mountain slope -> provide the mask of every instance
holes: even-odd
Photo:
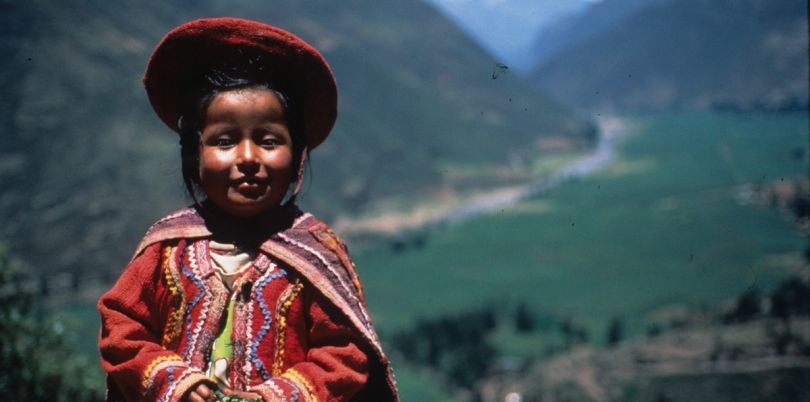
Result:
[[[807,104],[807,7],[802,2],[791,0],[676,0],[645,7],[608,32],[560,52],[551,60],[537,67],[532,75],[533,79],[565,102],[582,108],[660,109],[685,107],[690,108],[729,107],[744,109],[758,108],[777,109],[800,107]]]
[[[651,5],[663,3],[671,0],[604,0],[606,1],[595,2],[584,10],[560,19],[542,29],[535,40],[530,53],[535,65],[544,63],[554,57],[559,51],[582,43],[615,28],[640,9]]]
[[[0,212],[4,223],[0,237],[11,243],[14,253],[37,272],[72,271],[84,276],[118,271],[148,224],[161,215],[189,202],[182,197],[177,139],[153,114],[139,80],[152,47],[166,31],[184,21],[204,16],[236,15],[275,23],[297,33],[323,50],[332,64],[340,86],[340,117],[331,139],[313,154],[313,174],[303,204],[322,216],[361,212],[381,198],[407,196],[417,198],[437,193],[444,179],[443,165],[505,164],[514,155],[535,155],[537,139],[550,136],[563,137],[583,147],[590,142],[594,129],[509,73],[492,78],[495,61],[427,5],[417,2],[350,0],[342,2],[314,1],[303,2],[215,1],[191,2],[82,1],[49,2],[37,0],[25,3],[12,2],[2,5],[4,28],[0,42],[7,55],[2,76],[7,94],[0,102],[3,148],[0,152]]]

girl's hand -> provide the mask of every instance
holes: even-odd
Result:
[[[250,392],[244,391],[239,391],[233,390],[229,388],[224,388],[222,394],[229,396],[234,396],[246,401],[255,401],[260,402],[264,399],[258,394]]]
[[[214,391],[202,382],[191,388],[184,399],[184,401],[189,402],[216,402],[217,398]]]

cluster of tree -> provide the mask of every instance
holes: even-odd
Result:
[[[781,325],[774,325],[766,322],[768,336],[774,351],[779,355],[794,354],[810,355],[810,343],[795,334],[790,324],[793,317],[810,316],[810,284],[795,276],[784,281],[767,297],[762,296],[756,289],[748,289],[737,298],[734,308],[723,316],[723,323],[740,323],[767,316],[778,319]],[[763,306],[768,306],[767,311]],[[767,299],[768,303],[762,303]]]
[[[538,315],[531,311],[526,302],[520,302],[517,306],[514,316],[515,324],[515,330],[520,333],[529,333],[537,330],[548,331],[555,329],[559,332],[563,342],[563,346],[562,350],[567,350],[577,345],[588,343],[590,339],[590,334],[588,328],[569,315],[562,318],[552,315],[544,314]],[[605,335],[606,345],[613,346],[622,340],[624,336],[624,323],[622,317],[613,317]]]
[[[427,230],[421,230],[407,233],[397,236],[389,241],[389,247],[393,254],[400,254],[407,251],[422,249],[427,244],[429,236]]]
[[[624,321],[622,317],[617,316],[612,319],[608,326],[606,333],[606,344],[611,347],[615,346],[621,342],[624,338],[625,332],[624,326]]]
[[[421,320],[412,328],[401,331],[392,337],[392,344],[406,359],[418,365],[430,367],[443,374],[450,385],[471,390],[477,382],[483,378],[493,363],[496,356],[496,350],[487,337],[497,325],[495,311],[489,307],[479,310]]]
[[[792,277],[782,282],[768,297],[769,310],[764,312],[763,305],[764,298],[756,288],[748,289],[738,297],[732,310],[723,315],[723,323],[740,323],[749,321],[767,313],[771,316],[786,321],[793,316],[810,316],[810,285],[797,277]]]
[[[72,351],[65,339],[65,328],[60,322],[48,319],[35,303],[34,291],[25,286],[21,277],[11,266],[5,253],[0,250],[0,368],[0,389],[8,400],[29,401],[66,401],[77,402],[102,400],[101,381],[93,373],[90,362],[84,357]]]
[[[731,101],[717,101],[711,103],[710,108],[715,111],[743,114],[756,113],[754,112],[767,113],[785,113],[806,112],[809,103],[804,99],[796,97],[791,97],[780,101],[753,101],[747,104],[743,104],[739,102]]]
[[[590,338],[589,332],[585,326],[580,324],[575,320],[573,318],[567,317],[560,324],[560,331],[563,337],[564,345],[565,349],[569,349],[577,345],[588,343]]]

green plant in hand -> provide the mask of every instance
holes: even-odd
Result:
[[[214,391],[218,402],[262,402],[262,398],[244,398],[237,395],[228,395],[224,394],[221,390],[218,389]]]

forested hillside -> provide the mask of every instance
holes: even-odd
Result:
[[[0,216],[4,224],[0,236],[11,245],[12,254],[35,272],[73,271],[81,277],[119,271],[147,226],[158,217],[185,204],[180,177],[177,139],[152,113],[139,79],[152,48],[166,31],[180,23],[197,17],[233,15],[271,22],[297,33],[323,51],[331,62],[340,86],[340,117],[331,139],[314,153],[310,180],[303,198],[305,206],[327,218],[364,211],[380,199],[395,197],[428,197],[437,192],[447,166],[504,164],[517,155],[536,155],[538,138],[559,137],[586,147],[594,129],[508,72],[493,78],[494,60],[433,9],[419,2],[357,0],[343,1],[172,1],[35,1],[2,3],[3,32],[0,43],[6,54],[2,77],[5,96],[0,100],[2,140],[0,151]]]

